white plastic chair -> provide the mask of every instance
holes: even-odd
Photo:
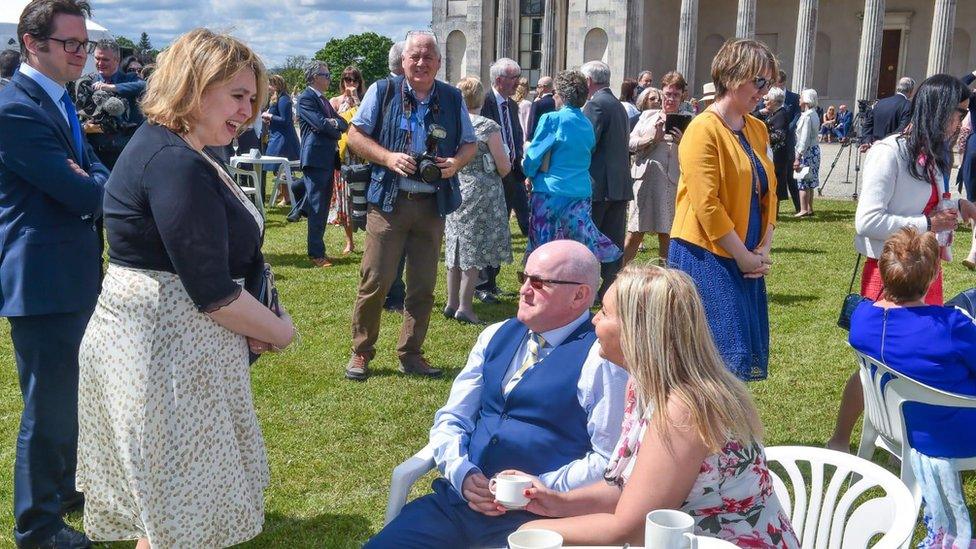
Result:
[[[265,210],[263,202],[260,197],[257,174],[253,171],[240,168],[235,166],[227,165],[226,167],[229,173],[244,193],[252,202],[256,206],[263,219],[265,216]]]
[[[279,165],[270,194],[268,204],[269,207],[273,207],[278,197],[279,187],[283,183],[286,187],[291,205],[295,203],[295,198],[291,187],[284,176],[284,169],[283,165]],[[297,180],[295,171],[301,171],[301,164],[299,160],[293,160],[288,162],[291,175],[293,180]]]
[[[416,481],[435,467],[433,455],[433,446],[429,444],[393,469],[390,491],[384,524],[388,524],[398,515],[405,504],[411,488]]]
[[[859,366],[865,408],[861,438],[857,453],[862,458],[871,459],[877,446],[882,448],[901,460],[900,478],[910,490],[917,505],[921,505],[921,490],[912,470],[909,457],[911,448],[908,444],[907,429],[904,418],[904,405],[910,402],[958,408],[976,408],[976,398],[951,393],[930,387],[892,370],[880,362],[855,350]],[[958,471],[976,470],[976,456],[954,460]]]
[[[911,538],[919,510],[909,490],[896,476],[874,463],[849,454],[821,448],[793,446],[766,447],[767,461],[781,464],[791,482],[794,496],[791,497],[786,485],[777,473],[770,470],[775,492],[786,513],[790,516],[793,527],[804,549],[851,549],[868,547],[868,543],[876,534],[884,534],[873,547],[881,549],[894,549]],[[862,500],[866,491],[879,487],[885,494],[860,503],[850,512],[856,501]],[[797,462],[809,463],[810,491]],[[832,474],[827,467],[834,468]]]

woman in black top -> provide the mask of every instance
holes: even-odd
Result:
[[[288,345],[295,332],[288,314],[278,317],[255,298],[261,283],[264,261],[261,252],[263,220],[253,205],[205,149],[225,146],[257,113],[267,87],[264,68],[257,56],[236,39],[200,28],[179,38],[160,58],[156,76],[150,81],[143,107],[148,121],[131,138],[106,186],[104,208],[109,250],[109,266],[98,303],[80,350],[78,484],[86,496],[85,529],[91,540],[139,540],[138,547],[218,547],[238,544],[260,533],[263,522],[263,491],[268,481],[267,460],[250,390],[248,350],[258,353]]]

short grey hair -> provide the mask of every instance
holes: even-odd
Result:
[[[818,107],[818,92],[814,89],[804,89],[800,94],[800,103],[805,103],[809,106],[813,108]]]
[[[406,56],[408,51],[413,43],[421,37],[428,39],[432,43],[434,52],[439,60],[442,57],[436,37],[434,34],[427,31],[409,31],[404,43],[402,56]]]
[[[564,103],[577,108],[581,108],[586,101],[588,93],[586,78],[581,71],[571,70],[566,70],[558,73],[555,78],[555,91],[562,99]]]
[[[554,85],[552,77],[547,76],[543,76],[538,80],[537,85],[542,87],[548,91],[552,91]]]
[[[118,44],[114,39],[101,39],[96,42],[95,48],[99,50],[106,51],[112,51],[114,55],[117,59],[121,57],[121,52],[120,48]]]
[[[766,98],[767,103],[775,103],[781,105],[785,103],[785,93],[783,89],[776,87],[771,87],[767,93]]]
[[[601,61],[590,61],[583,64],[579,71],[586,77],[591,80],[594,84],[603,85],[609,85],[611,76],[610,67],[605,63]]]
[[[325,62],[316,60],[311,62],[306,65],[304,73],[305,79],[307,84],[311,84],[314,80],[317,74],[323,68],[328,72],[328,67]]]
[[[402,57],[404,49],[405,41],[398,41],[391,46],[388,55],[388,68],[391,73],[395,73],[402,72]]]
[[[521,68],[515,60],[503,57],[495,61],[490,67],[489,73],[492,86],[498,78],[502,76],[507,76],[511,73],[516,72],[521,73]]]
[[[898,80],[896,87],[896,92],[901,93],[907,95],[911,93],[916,87],[916,82],[914,78],[908,77],[904,77]]]

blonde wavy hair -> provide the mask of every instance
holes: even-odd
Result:
[[[265,102],[268,91],[267,74],[263,62],[250,48],[237,39],[225,34],[219,34],[205,28],[198,28],[181,36],[168,48],[158,56],[156,70],[148,83],[142,107],[145,116],[151,123],[164,126],[177,133],[184,134],[189,132],[193,123],[193,117],[200,112],[204,92],[212,87],[227,83],[243,70],[254,71],[256,82],[256,96],[252,101],[252,114],[241,127],[246,127],[258,116],[260,108]]]
[[[631,264],[619,273],[615,281],[615,293],[620,330],[620,345],[639,398],[645,409],[655,410],[651,424],[662,433],[669,427],[690,427],[696,430],[702,441],[711,452],[718,452],[730,438],[746,443],[761,440],[762,426],[753,401],[744,384],[728,371],[714,343],[698,292],[692,279],[681,271],[648,264]],[[681,402],[690,411],[690,425],[680,424],[666,413],[668,403],[672,398]]]

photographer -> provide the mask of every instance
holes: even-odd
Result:
[[[444,217],[459,206],[461,198],[456,172],[470,161],[476,150],[474,131],[459,91],[448,84],[434,80],[442,59],[434,35],[423,32],[410,32],[407,37],[402,57],[405,76],[377,81],[368,89],[349,129],[349,147],[373,164],[371,181],[367,192],[368,208],[365,249],[360,271],[361,277],[352,319],[353,349],[345,374],[348,379],[363,380],[368,376],[368,364],[374,355],[384,297],[395,278],[398,260],[406,250],[407,289],[404,320],[397,350],[401,372],[434,377],[442,374],[424,359],[421,348],[426,335],[433,303],[439,255],[444,229]],[[434,164],[440,171],[440,178],[427,181],[418,179],[429,170],[422,169],[429,145],[434,145]],[[435,124],[441,126],[443,137],[433,144],[428,135]]]
[[[120,52],[118,44],[111,40],[100,40],[96,45],[94,56],[97,72],[83,79],[79,84],[78,98],[79,108],[88,118],[85,122],[84,129],[97,155],[107,167],[111,170],[123,149],[144,118],[138,103],[146,88],[146,83],[136,73],[125,73],[120,70]],[[109,97],[120,98],[125,108],[120,110],[118,102],[110,102]]]

